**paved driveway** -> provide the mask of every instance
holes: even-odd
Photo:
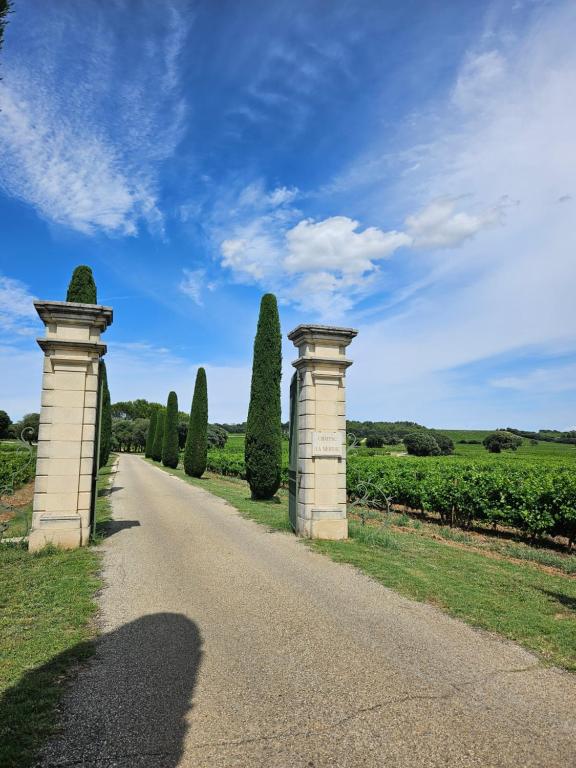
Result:
[[[576,764],[576,677],[544,666],[528,652],[449,618],[433,608],[404,599],[347,566],[338,565],[308,549],[293,536],[273,532],[244,519],[226,503],[173,477],[133,456],[122,455],[113,493],[114,533],[104,542],[106,587],[100,598],[103,633],[95,660],[82,671],[63,709],[63,736],[48,747],[42,765],[146,767],[211,766],[425,768],[448,766],[570,767]]]

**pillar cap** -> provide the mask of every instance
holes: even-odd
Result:
[[[300,324],[288,334],[288,338],[297,346],[308,340],[317,339],[323,339],[346,344],[350,343],[354,337],[358,334],[358,330],[353,328],[331,326],[316,324]]]
[[[39,300],[34,302],[34,306],[45,325],[54,322],[75,323],[79,322],[98,327],[102,331],[112,324],[113,318],[113,311],[112,307],[101,305],[59,301],[49,301]]]

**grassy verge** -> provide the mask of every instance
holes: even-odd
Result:
[[[481,551],[454,546],[452,542],[439,540],[399,526],[363,526],[354,520],[350,522],[350,539],[346,541],[308,541],[310,546],[337,561],[354,565],[383,584],[412,599],[430,603],[475,626],[498,633],[540,654],[545,661],[576,671],[576,580],[560,573],[550,573],[531,563],[520,563]],[[281,491],[277,502],[257,502],[250,499],[247,483],[240,480],[211,475],[199,480],[187,477],[182,470],[165,470],[228,501],[247,517],[276,530],[289,530],[287,518],[287,494]]]
[[[95,628],[92,620],[96,609],[94,596],[99,586],[99,555],[88,547],[68,552],[51,547],[31,555],[24,546],[1,544],[0,549],[0,765],[4,768],[23,768],[32,764],[37,750],[55,728],[57,707],[72,667],[92,654]],[[101,521],[110,515],[109,499],[104,496],[98,499],[97,514]],[[102,489],[107,482],[110,470],[108,465],[102,469],[98,484]]]

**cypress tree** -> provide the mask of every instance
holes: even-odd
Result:
[[[9,0],[0,0],[0,49],[2,48],[4,35],[4,29],[7,22],[7,16],[10,11],[11,4]]]
[[[99,462],[100,466],[104,466],[107,462],[110,455],[112,439],[112,426],[111,403],[110,392],[108,387],[106,367],[104,361],[100,361],[99,367],[102,398],[100,404],[101,413],[99,418],[101,419],[99,449]]]
[[[165,418],[164,409],[159,409],[157,415],[156,424],[152,449],[151,458],[155,461],[160,461],[162,457],[162,451],[164,428],[164,420]]]
[[[178,402],[176,393],[171,391],[168,397],[165,415],[163,439],[162,444],[162,462],[166,467],[177,468],[179,459],[178,426]]]
[[[187,474],[194,477],[201,477],[206,468],[207,460],[208,403],[207,392],[207,382],[205,369],[200,367],[196,378],[184,455],[184,469]]]
[[[246,428],[245,445],[245,454],[246,476],[254,499],[271,499],[279,488],[281,476],[281,455],[282,447],[280,382],[281,378],[281,332],[276,297],[272,294],[267,294],[262,297],[254,350],[250,402]]]
[[[97,304],[97,291],[91,268],[84,265],[82,265],[75,268],[68,288],[66,301],[80,303],[93,304]]]
[[[145,456],[149,459],[152,455],[152,451],[153,445],[156,426],[157,416],[157,408],[151,410],[148,430],[145,451]]]

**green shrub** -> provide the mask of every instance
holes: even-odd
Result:
[[[454,444],[452,439],[446,435],[442,433],[434,431],[433,436],[440,450],[441,455],[449,455],[453,454],[454,450]]]
[[[490,453],[499,453],[504,450],[511,450],[515,451],[522,443],[522,438],[505,431],[497,431],[487,436],[483,441],[484,446]]]
[[[406,435],[403,440],[405,446],[408,454],[416,456],[432,456],[439,455],[441,452],[439,445],[433,435],[424,431],[418,431]]]
[[[382,437],[371,435],[366,438],[365,445],[368,448],[379,448],[383,447],[384,443],[384,439]]]
[[[228,437],[228,432],[218,425],[208,425],[208,431],[207,435],[208,445],[213,448],[223,448],[226,444]]]
[[[208,405],[206,371],[201,366],[197,373],[191,409],[190,418],[184,454],[184,469],[187,474],[194,477],[201,477],[206,470],[207,460]]]
[[[158,413],[158,409],[154,409],[151,413],[149,423],[146,442],[145,451],[145,455],[148,459],[152,457],[152,453],[155,433]]]
[[[97,291],[91,268],[84,265],[82,265],[75,268],[67,292],[66,301],[71,302],[90,304],[97,304]]]
[[[162,456],[162,452],[164,429],[164,422],[165,416],[163,407],[157,411],[156,425],[152,450],[151,457],[154,461],[161,461]]]
[[[254,350],[250,402],[246,428],[245,449],[246,478],[250,486],[253,499],[271,499],[279,488],[281,476],[282,437],[280,387],[281,375],[281,332],[276,297],[270,293],[262,297]]]
[[[178,402],[176,393],[172,390],[168,396],[164,422],[161,457],[163,465],[168,467],[175,468],[178,466],[179,456],[178,433]]]

